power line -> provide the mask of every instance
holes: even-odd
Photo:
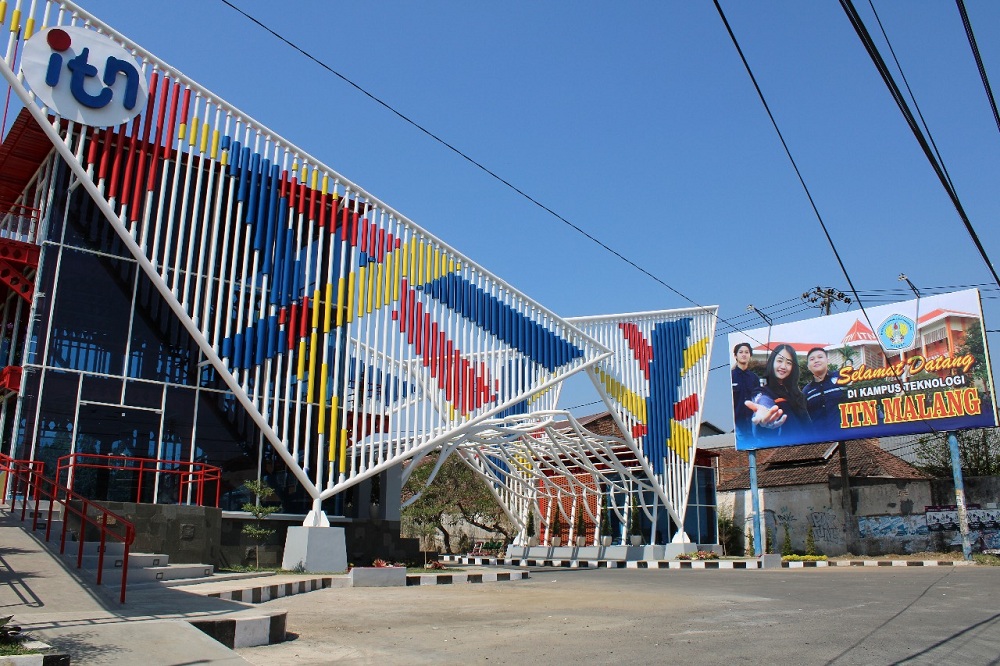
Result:
[[[907,123],[957,211],[969,235],[997,285],[1000,286],[1000,278],[988,256],[943,166],[943,162],[937,159],[900,90],[851,0],[840,0],[842,7],[893,98]]]
[[[854,285],[849,273],[832,238],[798,166],[781,131],[761,89],[718,0],[713,0],[715,6],[734,45],[763,106],[799,181],[841,271],[848,283],[850,290],[859,306],[871,330],[875,330]]]
[[[1000,115],[987,75],[969,19],[966,10],[965,5],[963,0],[955,0],[961,16],[968,40],[974,56],[980,75],[998,130],[1000,130]]]
[[[411,118],[318,58],[303,48],[235,5],[229,0],[219,0],[235,11],[328,72],[332,74],[374,102],[500,183],[625,263],[689,303],[699,308],[706,309],[706,307],[672,286],[664,280],[627,257],[512,183],[466,153]],[[743,332],[728,320],[715,314],[718,320],[738,332]]]

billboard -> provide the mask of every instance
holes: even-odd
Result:
[[[729,341],[737,450],[745,450],[883,436],[939,432],[997,425],[996,413],[979,291],[974,289],[913,300],[730,334]]]

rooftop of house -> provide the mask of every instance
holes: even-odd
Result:
[[[769,487],[828,483],[830,478],[841,476],[838,444],[827,443],[780,447],[758,451],[757,457],[757,478],[759,487]],[[928,476],[903,460],[881,449],[875,439],[847,441],[848,475],[853,478],[924,479]],[[750,487],[748,452],[722,449],[719,461],[719,491],[746,489]]]

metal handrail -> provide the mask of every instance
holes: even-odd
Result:
[[[56,503],[62,504],[63,510],[81,519],[79,529],[76,569],[82,568],[83,552],[87,524],[93,525],[100,531],[100,543],[98,551],[97,584],[102,585],[106,544],[109,537],[124,544],[121,580],[120,603],[125,603],[126,595],[129,553],[135,538],[135,528],[133,524],[121,516],[44,476],[38,461],[17,460],[0,453],[0,471],[7,472],[2,497],[6,497],[11,477],[14,481],[10,504],[12,513],[16,510],[15,505],[20,492],[22,504],[20,521],[24,522],[29,501],[33,501],[32,531],[37,530],[38,526],[40,499],[47,499],[49,503],[46,521],[45,542],[50,541],[53,509]],[[64,554],[68,529],[68,522],[64,514],[60,540],[60,554]],[[114,527],[120,527],[122,531],[116,531]]]
[[[221,468],[206,463],[105,454],[83,453],[78,452],[60,457],[57,462],[56,479],[62,479],[62,473],[66,472],[66,487],[72,489],[76,468],[107,469],[120,469],[137,472],[139,476],[135,498],[135,503],[140,503],[145,474],[173,474],[179,476],[178,504],[193,504],[197,506],[205,506],[205,484],[215,483],[215,498],[213,506],[218,507],[221,494]],[[185,501],[186,489],[194,487],[193,500]],[[175,466],[175,469],[165,468],[166,465]]]

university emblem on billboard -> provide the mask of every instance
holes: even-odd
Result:
[[[903,315],[893,314],[882,322],[877,331],[878,339],[884,349],[896,351],[910,349],[913,345],[915,339],[916,325],[913,320]]]
[[[105,35],[80,27],[62,26],[47,29],[33,35],[25,44],[22,62],[22,73],[31,90],[41,102],[64,118],[95,127],[115,126],[129,121],[144,109],[148,94],[148,85],[138,63],[128,51]]]

